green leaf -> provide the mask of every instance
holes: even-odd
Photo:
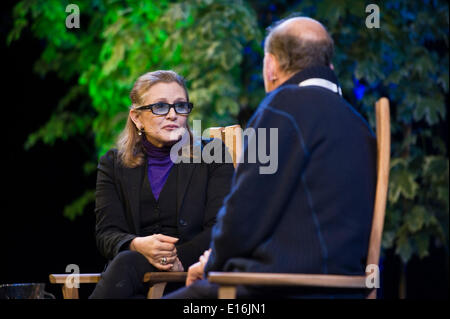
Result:
[[[423,258],[429,256],[430,236],[429,234],[425,233],[421,233],[414,236],[414,241],[417,248],[419,258]]]
[[[397,239],[396,245],[396,249],[395,251],[397,255],[399,255],[403,263],[406,264],[410,259],[413,254],[413,247],[409,239],[406,235],[403,235]]]
[[[449,163],[447,158],[446,158],[442,156],[436,156],[432,155],[434,156],[429,156],[425,157],[423,168],[423,171],[425,175],[429,175],[434,177],[436,178],[447,177],[447,181],[448,179]]]
[[[415,180],[414,174],[410,171],[406,169],[402,169],[398,170],[392,170],[389,183],[389,201],[394,203],[398,201],[399,197],[402,196],[408,199],[412,199],[416,196],[419,186]]]
[[[95,198],[95,190],[89,189],[91,190],[88,190],[82,195],[64,208],[64,210],[63,215],[68,218],[68,219],[73,220],[78,216],[82,215],[87,205],[88,205],[94,202]]]
[[[425,119],[429,125],[433,125],[439,122],[440,119],[444,119],[446,112],[445,104],[443,96],[439,96],[418,98],[414,111],[414,118],[418,121]]]
[[[83,171],[84,171],[86,175],[88,175],[92,173],[96,172],[97,166],[97,162],[85,162],[83,166]]]
[[[414,233],[420,230],[424,225],[427,214],[425,207],[421,206],[414,206],[412,210],[406,215],[405,222],[410,232]]]
[[[382,242],[382,246],[384,249],[388,249],[393,247],[395,241],[396,235],[397,234],[393,231],[384,231],[383,233]]]

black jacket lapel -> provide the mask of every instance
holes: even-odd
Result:
[[[179,216],[180,209],[182,205],[185,195],[186,192],[193,173],[197,165],[193,163],[182,163],[184,162],[177,164],[178,173],[177,174],[177,192],[176,196],[177,202],[177,215]]]
[[[145,164],[134,168],[124,168],[122,172],[123,172],[123,176],[122,180],[126,186],[125,189],[127,193],[125,197],[127,200],[127,208],[131,211],[131,215],[136,232],[139,236],[140,230],[140,191],[142,183],[142,179],[145,173]]]
[[[179,218],[180,212],[181,207],[188,187],[194,171],[196,166],[200,164],[194,162],[194,159],[184,154],[181,156],[179,164],[177,164],[178,173],[177,176],[177,192],[176,196],[177,202],[177,219]],[[203,140],[196,138],[194,138],[193,145],[193,152],[192,156],[195,157],[200,156],[200,162],[201,160],[201,153],[203,149]]]

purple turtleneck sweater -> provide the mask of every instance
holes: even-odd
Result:
[[[170,146],[166,146],[159,148],[155,146],[146,139],[144,134],[143,136],[143,150],[147,156],[148,170],[148,176],[152,191],[155,198],[157,200],[172,168],[174,163],[172,161],[170,157]]]

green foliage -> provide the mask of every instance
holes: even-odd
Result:
[[[196,105],[190,119],[202,119],[203,127],[233,124],[242,110],[255,108],[263,96],[263,88],[254,89],[255,82],[261,79],[260,64],[247,60],[244,53],[247,48],[261,61],[262,27],[267,27],[267,21],[258,26],[256,14],[250,5],[260,12],[276,5],[270,1],[222,1],[204,0],[182,1],[147,1],[79,0],[81,29],[65,29],[65,8],[69,1],[51,0],[22,0],[14,8],[15,24],[8,37],[8,42],[18,40],[23,28],[30,28],[36,37],[46,41],[45,49],[34,68],[42,76],[54,71],[63,81],[73,84],[47,123],[29,137],[25,147],[31,147],[39,141],[49,144],[79,135],[94,137],[98,153],[85,166],[86,173],[95,173],[95,161],[110,148],[124,125],[130,103],[128,95],[136,78],[145,72],[158,69],[173,69],[186,77],[191,99]],[[317,19],[327,26],[336,44],[334,64],[346,98],[374,125],[374,102],[385,94],[391,101],[392,137],[392,162],[383,247],[394,248],[405,263],[414,255],[427,256],[431,243],[436,239],[448,246],[449,211],[448,196],[448,158],[447,149],[440,130],[447,114],[446,105],[449,84],[448,33],[449,24],[448,7],[445,1],[421,1],[391,0],[380,3],[380,29],[365,28],[365,3],[361,1],[329,0],[305,0],[289,8],[290,1],[278,1],[284,16],[296,11]],[[65,215],[72,218],[80,214],[94,196],[92,191],[88,191],[65,209]],[[366,87],[363,97],[357,100],[353,92],[356,81]]]
[[[69,219],[74,220],[75,218],[83,213],[87,205],[91,204],[95,199],[95,190],[89,190],[85,191],[85,193],[70,204],[65,207],[64,210],[63,215]]]
[[[423,257],[428,256],[430,244],[437,239],[448,248],[449,236],[449,186],[448,153],[440,129],[446,117],[446,99],[449,75],[448,40],[449,25],[448,6],[445,1],[421,1],[393,0],[380,2],[380,28],[365,28],[365,19],[369,13],[365,12],[366,2],[325,0],[321,1],[303,1],[294,9],[319,20],[328,28],[335,42],[336,50],[334,64],[346,98],[356,105],[374,127],[374,102],[384,94],[391,100],[392,152],[388,202],[383,243],[384,248],[394,248],[405,264],[414,254]],[[365,85],[367,89],[362,99],[358,101],[352,92],[356,81]]]
[[[67,92],[46,124],[28,137],[24,148],[30,148],[39,141],[52,146],[56,140],[66,140],[78,135],[94,136],[97,153],[85,166],[86,173],[95,173],[94,162],[109,149],[114,146],[117,135],[123,129],[128,113],[130,101],[128,96],[134,82],[143,73],[159,69],[173,69],[186,77],[191,100],[196,104],[190,119],[202,119],[203,127],[234,124],[241,107],[248,100],[243,80],[260,70],[245,70],[248,74],[243,75],[240,66],[243,59],[243,46],[257,44],[262,38],[256,22],[256,16],[252,9],[241,1],[219,1],[201,0],[180,2],[160,1],[77,1],[81,13],[79,30],[65,28],[66,6],[71,2],[56,0],[22,0],[13,9],[15,24],[7,39],[8,43],[17,40],[25,27],[30,27],[36,37],[45,40],[46,46],[35,66],[35,71],[43,76],[54,71],[63,81],[74,84]],[[64,214],[72,219],[81,213],[88,201],[93,199],[92,192],[88,192],[66,208]]]

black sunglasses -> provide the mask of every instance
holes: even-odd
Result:
[[[153,114],[158,115],[165,115],[169,113],[171,108],[175,108],[174,109],[177,114],[189,114],[191,111],[193,107],[193,103],[187,102],[179,102],[172,104],[161,102],[157,102],[159,103],[156,103],[144,106],[137,107],[136,110],[151,110]]]

